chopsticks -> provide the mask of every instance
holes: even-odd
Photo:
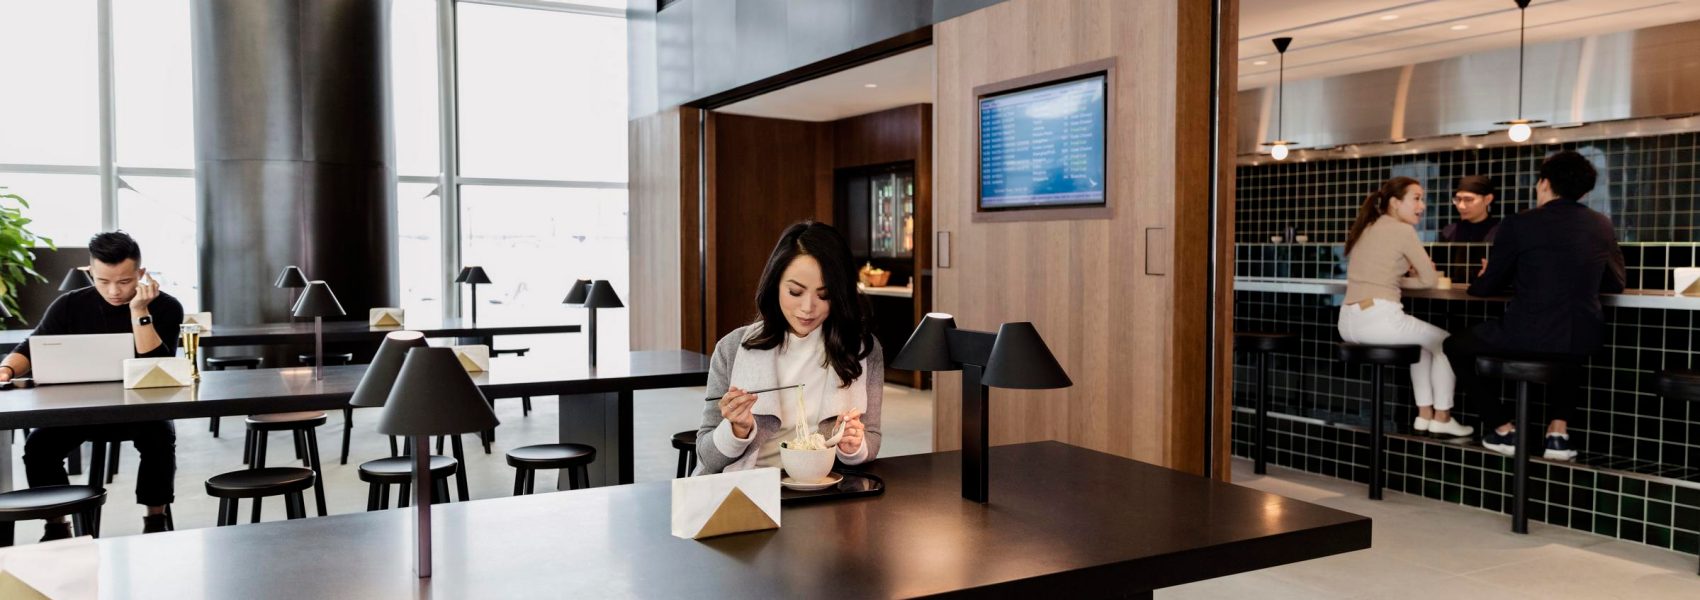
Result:
[[[747,391],[745,393],[753,395],[767,392],[780,391],[788,389],[802,387],[802,384],[792,384],[794,385],[783,386],[757,390]],[[721,399],[721,397],[707,397],[706,401],[717,401]]]

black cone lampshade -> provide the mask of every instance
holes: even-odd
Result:
[[[493,429],[499,422],[484,396],[461,365],[453,350],[448,348],[419,347],[408,350],[377,424],[377,432],[390,435],[407,436],[412,447],[414,492],[418,500],[415,507],[416,574],[422,578],[430,577],[432,569],[431,499],[432,493],[428,440],[431,435],[455,435]]]
[[[928,313],[896,356],[891,366],[899,369],[919,371],[953,371],[962,369],[960,365],[951,360],[948,333],[956,328],[954,317],[946,313]]]
[[[606,280],[596,280],[589,287],[586,299],[583,304],[587,308],[595,309],[600,308],[623,308],[623,304],[610,282]]]
[[[380,346],[373,360],[362,377],[349,403],[354,406],[371,407],[381,407],[385,405],[397,379],[407,354],[414,348],[426,346],[424,334],[414,331],[398,331],[387,334]]]
[[[58,287],[58,291],[71,291],[89,287],[93,285],[92,279],[85,268],[73,268],[68,271]]]
[[[463,268],[461,272],[457,277],[456,281],[460,283],[477,284],[488,284],[492,282],[484,270],[481,266],[469,266]]]
[[[1031,322],[1015,322],[1001,325],[990,355],[982,382],[987,386],[1012,389],[1053,389],[1071,387],[1072,383]]]
[[[301,270],[297,266],[289,265],[283,270],[274,284],[275,288],[303,288],[308,286],[309,281]]]
[[[562,303],[573,305],[582,305],[586,302],[591,284],[591,280],[580,279],[575,281],[568,294]]]

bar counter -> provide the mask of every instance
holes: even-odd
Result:
[[[1235,277],[1235,290],[1327,295],[1345,294],[1347,281],[1342,279],[1254,277]],[[1676,295],[1672,290],[1627,290],[1619,294],[1601,294],[1602,305],[1633,308],[1688,310],[1700,310],[1700,297]],[[1467,295],[1468,285],[1455,283],[1452,289],[1401,290],[1406,297],[1445,300],[1508,301],[1509,296],[1478,297]]]

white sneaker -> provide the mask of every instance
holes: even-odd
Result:
[[[1432,420],[1417,416],[1413,425],[1413,429],[1418,432],[1425,432],[1430,431]]]
[[[1446,435],[1456,437],[1470,437],[1475,431],[1473,427],[1463,425],[1455,419],[1443,422],[1437,421],[1430,421],[1428,432],[1433,434]]]

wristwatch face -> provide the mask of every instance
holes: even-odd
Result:
[[[151,316],[142,316],[136,320],[137,325],[148,325],[152,323]]]

